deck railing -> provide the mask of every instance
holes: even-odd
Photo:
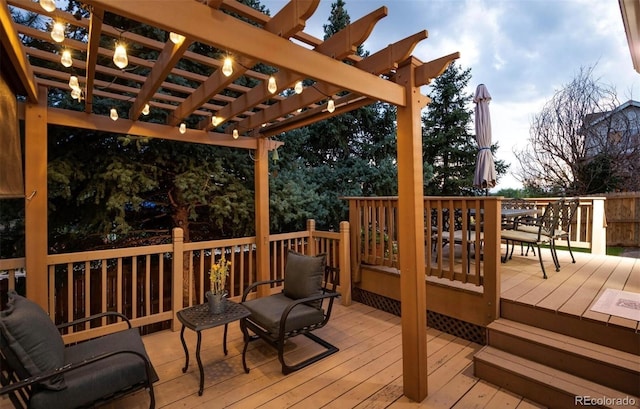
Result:
[[[205,302],[205,292],[209,290],[208,270],[223,255],[232,262],[228,280],[229,298],[238,300],[247,286],[256,281],[256,248],[255,237],[184,243],[181,229],[175,228],[171,244],[50,255],[47,257],[49,290],[47,304],[55,323],[65,322],[106,311],[116,311],[124,313],[135,326],[152,328],[168,322],[174,330],[179,327],[175,315],[181,308]],[[288,248],[306,254],[326,253],[328,265],[341,268],[339,288],[343,303],[350,303],[349,254],[349,225],[344,221],[339,232],[324,232],[315,230],[315,223],[309,220],[306,231],[273,235],[269,238],[271,278],[282,278],[284,274],[284,257]],[[114,326],[105,318],[88,324],[70,328],[65,337],[65,342],[72,342],[112,331]],[[19,279],[28,279],[28,275],[24,274],[24,258],[0,260],[0,273],[6,274],[7,282],[5,289],[14,289]]]

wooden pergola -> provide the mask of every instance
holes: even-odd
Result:
[[[304,33],[305,22],[317,8],[320,0],[292,0],[271,18],[234,0],[82,0],[88,18],[56,10],[49,12],[32,0],[0,0],[3,93],[17,101],[17,117],[24,121],[25,151],[24,182],[26,241],[27,296],[40,301],[47,298],[46,262],[48,237],[40,229],[47,224],[47,124],[255,150],[255,208],[258,280],[268,276],[269,264],[268,152],[279,145],[274,136],[381,100],[397,106],[398,197],[400,217],[399,236],[401,281],[404,395],[417,402],[427,397],[426,305],[424,261],[422,138],[420,113],[430,100],[419,91],[459,56],[457,52],[425,63],[410,54],[418,42],[428,37],[424,29],[362,59],[354,53],[388,11],[386,7],[378,8],[325,41]],[[42,15],[76,29],[86,29],[85,42],[65,38],[60,44],[52,41],[50,33],[14,23],[8,6]],[[124,41],[130,50],[158,52],[154,62],[129,55],[129,64],[144,68],[144,76],[117,68],[112,61],[115,41]],[[104,24],[107,12],[166,32],[166,42],[159,41]],[[77,110],[65,110],[47,105],[49,90],[69,92],[70,75],[77,75],[81,94]],[[224,72],[222,59],[193,52],[195,42],[221,49],[232,58],[232,73]],[[95,101],[126,101],[130,106],[128,113],[121,112],[114,122],[106,112],[97,112]],[[51,41],[53,53],[23,45],[24,37]],[[63,48],[72,51],[72,66],[50,69],[44,63],[59,62]],[[144,114],[147,107],[164,112],[167,119],[165,124],[151,123]],[[208,77],[176,67],[180,59],[208,69]],[[268,76],[252,69],[258,62],[274,68],[275,92]],[[305,87],[302,93],[284,92],[303,80],[314,85]],[[252,78],[257,85],[250,87],[236,84],[240,77]],[[169,39],[169,32],[181,35],[176,43]],[[336,109],[327,109],[331,99]],[[182,123],[191,125],[180,130]]]

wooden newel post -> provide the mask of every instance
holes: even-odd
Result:
[[[182,228],[177,227],[172,230],[173,255],[172,274],[173,272],[172,282],[172,310],[173,314],[172,329],[174,331],[180,330],[181,326],[177,318],[177,312],[181,310],[184,306],[183,294],[184,264],[184,233]]]
[[[314,235],[314,233],[316,229],[315,220],[313,219],[308,219],[307,222],[308,243],[307,248],[307,255],[311,256],[315,256],[317,251],[316,248],[316,243]]]
[[[342,302],[343,305],[348,306],[352,304],[351,285],[351,273],[350,269],[351,265],[350,256],[351,256],[350,249],[351,248],[350,241],[350,223],[343,220],[340,224],[340,240],[339,249],[340,287]]]

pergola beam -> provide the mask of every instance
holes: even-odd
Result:
[[[114,122],[107,116],[100,115],[49,107],[47,111],[49,124],[96,131],[100,131],[144,137],[158,138],[183,142],[247,149],[257,149],[258,138],[248,138],[233,139],[230,135],[223,133],[206,132],[201,130],[187,129],[186,134],[181,134],[177,128],[161,124],[136,121],[121,118]],[[271,141],[267,146],[270,151],[284,144],[278,141]],[[19,107],[19,111],[25,110]]]
[[[253,115],[239,122],[237,126],[243,129],[252,129],[285,115],[293,112],[300,108],[304,108],[342,90],[327,84],[316,84],[315,87],[309,87],[301,94],[292,96],[278,103],[272,105],[267,109],[257,112]],[[376,75],[384,74],[397,68],[398,64],[408,58],[417,44],[428,37],[428,33],[425,29],[417,33],[390,45],[355,64],[357,68]],[[294,129],[291,124],[302,118],[297,115],[289,120],[285,120],[287,124],[278,123],[266,128],[262,133],[271,135],[287,130]],[[368,98],[368,102],[360,106],[371,104],[377,100]],[[307,120],[303,120],[305,124],[312,123]],[[324,115],[324,119],[332,115]]]
[[[181,43],[175,44],[171,41],[167,41],[164,48],[157,58],[157,60],[152,70],[149,74],[131,108],[129,117],[134,120],[139,118],[145,105],[150,99],[153,94],[161,87],[165,79],[183,55],[191,43],[186,37]]]
[[[315,51],[340,61],[355,52],[358,46],[362,44],[371,33],[377,22],[388,15],[387,7],[381,7],[342,29],[317,47]],[[255,87],[251,91],[219,111],[218,115],[224,119],[235,116],[262,101],[268,98],[269,94],[265,87],[261,88]],[[298,74],[286,71],[279,71],[274,77],[278,86],[277,93],[289,87],[295,82],[305,78]],[[228,128],[227,133],[235,128],[242,130],[252,129],[262,125],[265,121],[258,123],[251,121],[251,126],[247,126],[246,122]],[[287,113],[309,104],[304,103],[287,112]],[[340,91],[337,87],[332,93]],[[315,87],[322,86],[316,83]],[[295,97],[291,96],[287,99]]]
[[[89,32],[87,48],[87,58],[85,66],[86,72],[85,97],[85,112],[90,113],[92,110],[94,90],[93,90],[96,71],[96,66],[98,58],[98,53],[100,41],[100,34],[102,30],[102,22],[104,19],[104,10],[95,8],[92,12],[89,27]]]
[[[26,92],[28,100],[34,102],[38,103],[38,93],[36,81],[31,65],[24,52],[17,52],[23,49],[21,41],[15,28],[7,5],[6,0],[0,0],[0,42],[4,51],[6,54]]]
[[[218,93],[228,85],[241,76],[252,66],[260,61],[244,58],[236,64],[233,74],[227,77],[218,69],[190,95],[176,110],[168,123],[175,126],[181,119],[187,116],[205,102]],[[265,25],[264,29],[270,32],[287,38],[304,28],[307,19],[312,16],[319,3],[319,0],[297,0],[289,3],[275,16]],[[223,117],[228,119],[248,109],[244,107],[240,111],[233,114],[219,114]],[[212,127],[209,120],[204,129],[208,129]],[[262,93],[267,94],[266,87]]]
[[[164,0],[161,7],[150,6],[150,2],[132,2],[128,0],[86,0],[87,4],[106,8],[125,17],[169,31],[176,30],[197,41],[249,57],[279,68],[295,72],[313,79],[329,83],[341,89],[345,89],[396,105],[404,106],[406,102],[404,91],[401,87],[382,78],[368,74],[359,69],[319,54],[259,28],[239,20],[218,10],[214,10],[194,1],[188,2],[177,0]]]

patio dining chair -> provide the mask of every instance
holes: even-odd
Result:
[[[330,355],[336,353],[339,349],[312,332],[325,326],[330,318],[334,301],[340,294],[335,291],[339,269],[326,266],[326,255],[308,256],[289,250],[286,257],[284,279],[261,281],[255,283],[244,290],[241,304],[250,311],[251,315],[240,320],[240,327],[244,336],[244,344],[242,360],[245,372],[249,372],[246,360],[248,346],[251,341],[262,339],[277,350],[283,374],[287,374],[305,367]],[[291,364],[285,360],[285,345],[288,340],[301,334],[323,347],[320,352],[299,362]],[[271,286],[283,282],[283,288],[281,292],[264,297],[249,300],[248,296],[260,286]]]
[[[536,219],[534,225],[526,226],[531,229],[526,231],[521,230],[517,225],[515,229],[501,229],[501,239],[505,241],[506,247],[505,255],[502,260],[504,262],[512,258],[513,249],[516,242],[537,247],[538,256],[543,274],[543,279],[547,277],[541,250],[541,245],[548,244],[556,271],[559,271],[559,265],[555,248],[555,232],[558,226],[560,208],[562,205],[562,200],[554,202],[548,204],[542,216]],[[511,242],[511,252],[509,252],[509,245]]]
[[[576,261],[572,251],[570,238],[571,234],[572,224],[574,223],[578,208],[580,204],[580,198],[572,198],[570,199],[564,199],[563,204],[560,206],[558,227],[554,235],[554,240],[566,240],[567,246],[573,263],[577,262]]]
[[[10,290],[6,309],[0,312],[0,395],[7,395],[12,404],[17,408],[43,409],[92,407],[141,389],[148,389],[151,409],[155,407],[153,384],[158,378],[145,350],[138,328],[132,328],[126,316],[113,312],[99,314],[56,326],[42,308],[35,303]],[[103,317],[116,317],[124,320],[129,325],[127,329],[68,346],[64,345],[60,330]]]

